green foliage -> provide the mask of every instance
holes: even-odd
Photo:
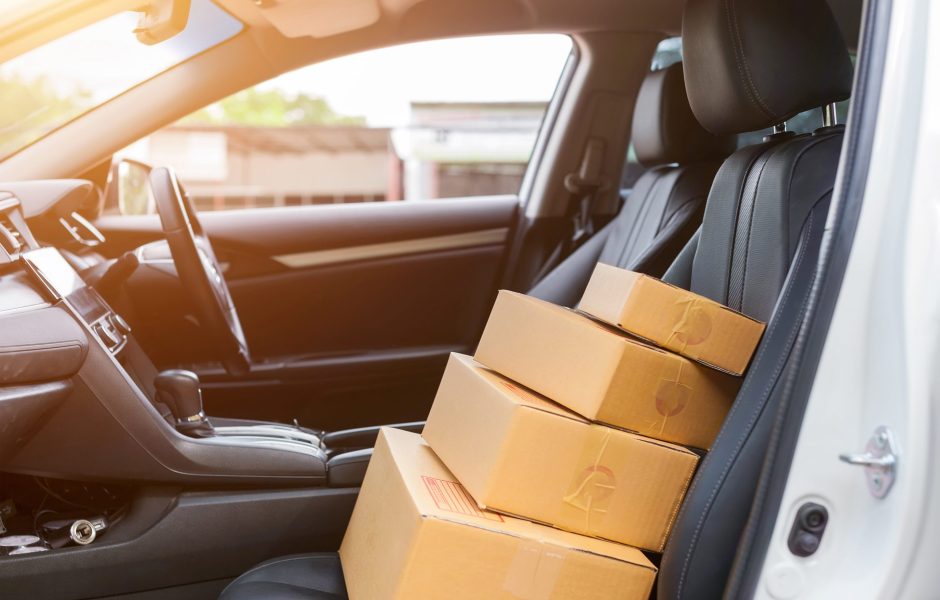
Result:
[[[81,114],[93,104],[91,94],[84,90],[77,90],[69,94],[63,94],[57,91],[46,77],[27,79],[17,75],[0,76],[0,156],[5,156],[42,137],[49,131]]]
[[[336,113],[323,98],[312,97],[302,93],[290,98],[279,90],[260,90],[253,87],[230,96],[215,104],[200,110],[184,118],[181,122],[187,124],[244,125],[281,127],[303,125],[365,125],[365,118],[358,116],[347,116]]]

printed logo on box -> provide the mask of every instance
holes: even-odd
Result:
[[[655,403],[658,412],[665,417],[670,417],[675,416],[682,412],[687,405],[693,392],[689,386],[676,381],[662,380],[656,390]]]
[[[570,494],[564,498],[565,502],[583,510],[600,509],[607,505],[602,501],[607,500],[613,493],[616,488],[616,477],[611,469],[603,465],[590,465],[581,472],[580,476]]]

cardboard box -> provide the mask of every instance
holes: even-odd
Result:
[[[645,275],[598,263],[577,308],[594,317],[662,347],[714,368],[736,375],[743,375],[764,331],[764,324],[709,299]]]
[[[479,362],[592,420],[609,424],[661,440],[707,449],[712,443],[737,392],[741,379],[703,366],[688,359],[652,346],[573,311],[513,292],[500,291],[475,355]]]
[[[638,549],[578,535],[481,510],[419,435],[386,428],[381,432],[340,551],[346,585],[351,600],[391,599],[454,600],[479,598],[549,600],[620,598],[647,599],[657,570]]]
[[[594,423],[482,367],[471,359],[452,354],[422,436],[477,501],[478,506],[550,524],[577,533],[609,539],[656,552],[661,552],[695,469],[699,457],[685,448]]]

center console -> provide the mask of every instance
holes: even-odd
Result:
[[[85,333],[88,351],[77,373],[71,379],[72,392],[68,402],[59,407],[32,439],[3,465],[4,469],[28,473],[51,473],[74,479],[82,478],[212,484],[328,485],[328,454],[317,435],[296,428],[271,424],[219,428],[203,436],[192,436],[163,409],[153,383],[155,370],[133,338],[130,327],[93,288],[89,287],[55,248],[24,248],[18,261],[47,304],[71,315]],[[66,449],[84,449],[81,454]],[[198,379],[194,391],[198,397]]]
[[[59,438],[52,445],[111,445],[124,448],[119,458],[114,453],[102,460],[81,461],[50,452],[27,452],[13,461],[12,468],[28,472],[39,470],[56,472],[69,477],[101,477],[138,480],[145,477],[160,481],[199,483],[249,483],[253,484],[358,486],[364,473],[379,428],[373,427],[334,432],[314,431],[295,425],[209,418],[203,412],[198,376],[185,370],[158,373],[134,339],[128,323],[92,288],[85,283],[56,248],[39,248],[22,253],[22,265],[49,301],[70,313],[85,331],[90,342],[87,357],[77,375],[76,395],[60,418]],[[406,423],[397,426],[419,431],[422,423]],[[80,423],[95,423],[94,427],[76,427],[73,419]]]

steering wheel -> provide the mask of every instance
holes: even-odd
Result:
[[[250,371],[250,354],[237,312],[210,241],[199,221],[197,215],[174,170],[168,167],[159,167],[152,170],[149,177],[151,187],[166,239],[182,285],[189,293],[195,307],[199,321],[208,334],[212,343],[221,354],[221,360],[227,372],[232,375],[241,375]]]

